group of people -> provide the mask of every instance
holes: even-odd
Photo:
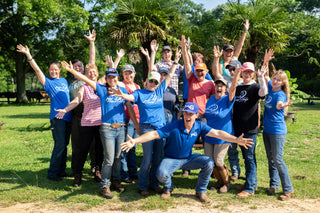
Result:
[[[162,199],[169,199],[173,190],[172,174],[179,169],[186,171],[200,169],[196,186],[196,196],[203,202],[211,202],[206,194],[207,188],[226,193],[230,188],[230,180],[227,167],[224,162],[227,152],[232,172],[232,180],[236,181],[240,173],[237,145],[240,145],[245,163],[246,181],[237,197],[244,198],[254,195],[257,185],[257,167],[255,153],[255,148],[260,116],[260,99],[266,98],[263,122],[263,137],[269,165],[270,186],[266,192],[271,195],[278,191],[281,180],[283,192],[280,196],[281,201],[289,199],[293,193],[293,189],[286,165],[283,160],[283,150],[286,134],[286,125],[284,121],[285,110],[291,103],[288,79],[284,71],[277,71],[269,79],[268,62],[273,59],[273,50],[266,50],[263,66],[256,71],[253,63],[247,62],[241,64],[238,60],[250,24],[247,19],[236,49],[230,44],[225,45],[221,51],[216,45],[213,49],[214,56],[212,68],[213,81],[202,54],[198,53],[191,54],[190,45],[183,35],[180,42],[181,50],[177,50],[173,61],[172,58],[173,52],[170,46],[163,46],[162,51],[163,60],[155,64],[155,56],[160,45],[154,40],[150,44],[150,56],[147,48],[140,50],[146,57],[148,64],[148,74],[142,89],[134,81],[136,73],[134,66],[128,64],[122,67],[123,82],[119,82],[119,74],[117,67],[124,54],[123,50],[117,51],[117,57],[114,62],[110,56],[106,56],[107,69],[104,76],[98,79],[98,70],[95,64],[95,30],[85,37],[90,41],[89,61],[85,68],[85,76],[83,63],[79,59],[69,63],[62,61],[61,66],[75,77],[69,82],[60,76],[60,63],[54,61],[49,64],[50,78],[46,78],[31,55],[27,46],[17,45],[17,51],[25,54],[29,63],[35,71],[41,84],[51,99],[50,120],[54,144],[47,178],[57,181],[69,175],[65,172],[67,147],[71,133],[72,151],[72,159],[71,166],[74,178],[73,186],[78,187],[82,182],[82,171],[89,151],[92,169],[96,181],[100,183],[100,195],[111,200],[113,196],[111,189],[122,193],[125,189],[121,182],[132,183],[137,179],[139,193],[143,196],[148,196],[151,189],[160,194]],[[183,95],[184,103],[183,110],[177,110],[179,105],[179,75],[183,73],[184,85]],[[135,148],[138,143],[142,143],[143,157],[138,173],[137,168]],[[204,155],[192,153],[193,144],[201,138],[204,144]],[[207,187],[212,176],[218,180],[214,185]],[[178,64],[182,54],[184,66]],[[164,187],[159,187],[159,181]]]

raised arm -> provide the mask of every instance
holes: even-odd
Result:
[[[273,49],[269,49],[268,51],[266,48],[265,53],[264,59],[263,66],[266,66],[267,68],[267,72],[265,73],[265,77],[268,83],[269,79],[270,81],[269,72],[269,65],[268,67],[269,61],[270,61],[276,57],[273,56],[274,52]]]
[[[223,140],[226,141],[238,144],[238,145],[242,146],[246,149],[248,149],[249,146],[250,148],[252,143],[253,145],[252,139],[248,138],[243,138],[243,133],[241,136],[237,137],[233,136],[226,132],[221,130],[211,129],[209,133],[206,136],[218,138]]]
[[[267,81],[267,79],[265,79],[265,74],[267,71],[267,66],[264,65],[260,68],[262,69],[258,69],[257,74],[259,85],[260,85],[259,94],[260,97],[264,97],[268,92]]]
[[[212,73],[215,79],[215,80],[220,79],[222,79],[223,78],[222,73],[222,66],[219,62],[220,56],[221,58],[222,52],[223,50],[220,51],[219,46],[214,46],[213,50],[214,58],[212,66]]]
[[[38,66],[37,64],[30,53],[30,52],[27,46],[24,47],[24,46],[20,44],[18,45],[17,46],[17,51],[22,53],[25,54],[31,66],[34,70],[40,82],[44,87],[45,85],[45,76]]]
[[[156,40],[152,40],[152,42],[150,44],[151,51],[150,62],[150,67],[148,67],[148,76],[149,74],[152,70],[153,67],[155,63],[155,56],[158,50],[159,44],[158,45]]]
[[[192,43],[191,43],[187,45],[188,54],[190,65],[191,67],[193,64],[193,60],[191,52],[191,47]]]
[[[121,144],[121,150],[127,152],[133,147],[134,147],[135,144],[139,144],[143,143],[156,139],[160,138],[160,137],[157,131],[155,130],[146,133],[134,139],[132,139],[128,134],[127,136],[129,140],[129,141],[126,142]]]
[[[125,54],[125,51],[122,49],[118,50],[120,51],[116,50],[117,56],[117,57],[114,62],[114,67],[113,68],[117,69],[117,67],[121,59]]]
[[[176,69],[176,65],[177,66],[179,61],[181,57],[181,50],[177,50],[176,52],[174,61],[167,76],[166,77],[166,85],[165,87],[167,88],[169,84],[170,83]]]
[[[152,67],[150,67],[150,57],[149,52],[147,48],[145,49],[141,46],[140,48],[141,52],[146,58],[147,63],[148,67],[148,75],[146,76],[148,76],[152,69]]]
[[[61,63],[63,68],[72,74],[78,79],[86,83],[95,90],[96,90],[96,82],[91,80],[84,75],[74,70],[71,61],[69,65],[66,61],[62,61]]]
[[[81,86],[78,92],[76,97],[63,109],[60,109],[56,110],[58,113],[55,117],[59,119],[62,119],[66,113],[72,110],[78,106],[83,100],[84,93],[84,89],[83,86]]]
[[[247,18],[246,21],[244,25],[244,29],[242,34],[241,37],[240,37],[235,50],[233,56],[234,57],[238,59],[239,56],[241,52],[246,36],[247,33],[249,29],[249,21]]]
[[[96,56],[95,51],[95,46],[94,44],[96,36],[96,31],[94,30],[91,31],[91,33],[89,29],[89,36],[85,35],[85,37],[89,40],[90,44],[89,53],[89,59],[88,64],[95,64],[95,60]]]
[[[240,77],[240,73],[241,73],[239,66],[237,64],[235,71],[235,72],[231,86],[229,90],[229,101],[232,102],[234,98],[236,91],[237,83]]]
[[[184,35],[182,35],[181,38],[180,44],[182,51],[182,55],[184,63],[186,78],[189,79],[191,77],[192,71],[188,55],[187,44],[187,40],[186,40]]]

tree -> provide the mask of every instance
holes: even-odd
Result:
[[[45,45],[56,43],[58,42],[53,42],[57,32],[63,29],[88,29],[87,20],[88,16],[88,12],[84,11],[82,6],[77,1],[69,0],[62,1],[48,0],[44,0],[40,1],[36,0],[26,0],[22,1],[16,0],[0,0],[0,25],[1,37],[0,44],[1,50],[5,52],[8,57],[8,60],[14,60],[16,73],[17,91],[17,102],[27,102],[25,90],[25,84],[26,60],[24,56],[15,51],[16,45],[20,43],[29,45],[35,53],[33,57],[37,57],[39,64],[43,65],[39,59],[47,59],[43,51],[49,52],[50,50],[49,56],[60,54],[58,53],[59,46],[54,46],[50,49]],[[37,52],[42,48],[43,52]],[[46,60],[47,64],[51,59],[50,60]]]

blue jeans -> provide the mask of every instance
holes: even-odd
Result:
[[[254,188],[257,187],[257,169],[256,158],[255,154],[256,140],[257,134],[244,134],[243,138],[249,138],[253,139],[252,143],[253,141],[252,147],[248,147],[248,149],[243,148],[245,147],[240,146],[244,160],[246,172],[245,171],[246,179],[244,190],[250,193],[252,193],[254,192]]]
[[[201,169],[200,173],[199,173],[196,185],[196,193],[205,193],[207,189],[207,186],[210,180],[210,176],[214,167],[214,163],[212,159],[208,156],[197,154],[192,154],[189,158],[185,159],[177,159],[169,158],[165,157],[162,161],[157,171],[157,177],[159,181],[163,184],[165,191],[173,191],[173,186],[171,174],[173,174],[177,169],[190,170]]]
[[[71,123],[61,119],[57,119],[55,118],[50,121],[52,134],[54,141],[54,146],[51,157],[50,162],[50,166],[48,172],[48,178],[52,178],[56,176],[64,175],[65,173],[67,154],[67,147],[69,143],[71,130]]]
[[[147,182],[149,177],[149,186],[150,188],[154,188],[158,187],[158,181],[156,177],[156,172],[161,161],[161,159],[163,155],[163,139],[157,139],[142,144],[143,152],[143,157],[142,162],[140,168],[139,175],[138,188],[141,190],[147,190],[148,186]],[[155,130],[155,128],[150,124],[140,124],[140,133],[141,135],[147,132],[149,132]]]
[[[136,151],[136,145],[129,150],[129,152],[121,152],[121,180],[127,180],[135,176],[137,176],[137,169],[136,158],[136,154],[135,149]],[[135,127],[132,121],[128,119],[126,122],[127,124],[127,128],[126,135],[128,135],[132,138],[134,138],[138,137],[138,135],[135,129]],[[127,138],[126,136],[126,140],[130,140]]]
[[[237,147],[239,146],[235,143],[231,143],[228,150],[228,159],[230,166],[232,174],[232,175],[236,175],[240,176],[240,171],[239,160]]]
[[[287,167],[283,159],[283,150],[285,142],[286,134],[271,134],[264,132],[263,133],[263,138],[265,146],[267,156],[268,160],[269,171],[270,183],[270,187],[275,188],[279,188],[280,183],[280,179],[282,184],[283,193],[288,193],[292,191],[293,189],[289,175]]]
[[[120,155],[121,153],[120,144],[124,142],[125,138],[125,127],[115,128],[110,127],[105,125],[102,123],[100,127],[100,134],[101,140],[105,155],[103,164],[101,172],[101,180],[100,184],[101,188],[102,189],[107,186],[111,186],[111,176],[112,180],[116,180],[121,181],[120,173],[121,169]],[[111,175],[112,172],[112,176]]]

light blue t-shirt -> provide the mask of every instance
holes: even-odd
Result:
[[[166,158],[167,157],[178,159],[182,159],[190,157],[192,153],[192,148],[197,139],[200,135],[206,135],[212,129],[208,125],[196,120],[192,128],[189,133],[186,130],[183,119],[179,119],[181,120],[176,120],[172,122],[157,130],[158,134],[159,134],[160,138],[167,138],[166,143],[164,149]]]
[[[186,77],[185,69],[183,69],[183,99],[188,99],[189,90],[189,86],[188,81]],[[209,73],[207,73],[205,77],[205,79],[210,80],[208,81],[212,81],[213,80]],[[191,67],[193,73],[197,78],[195,71],[195,67],[193,64]]]
[[[234,135],[234,131],[232,123],[232,116],[233,106],[235,102],[235,97],[231,103],[229,100],[229,95],[226,95],[217,100],[215,98],[216,95],[212,95],[214,96],[211,96],[206,105],[205,114],[205,116],[207,120],[207,125],[213,128],[218,130],[222,130],[232,135]],[[206,143],[215,144],[219,144],[230,143],[217,138],[209,137],[205,137],[205,141]]]
[[[108,95],[106,86],[96,83],[96,91],[95,93],[99,96],[101,103],[101,109],[102,117],[101,122],[104,123],[124,123],[126,115],[125,114],[125,110],[124,105],[125,107],[126,100],[123,99],[119,97],[112,95]],[[119,87],[122,92],[123,93],[128,94],[128,92],[125,88],[121,87]]]
[[[278,110],[276,107],[278,101],[282,101],[283,103],[287,102],[287,96],[283,90],[281,90],[274,92],[273,93],[272,88],[271,79],[268,83],[268,94],[265,100],[265,107],[263,123],[264,128],[263,129],[266,133],[273,134],[285,134],[287,133],[287,129],[286,124],[284,118],[284,113],[285,109]]]
[[[69,92],[67,80],[65,78],[61,78],[57,79],[53,78],[47,79],[49,78],[45,78],[45,86],[42,85],[44,89],[51,99],[50,112],[50,120],[54,119],[56,115],[57,113],[58,115],[57,109],[63,109],[68,105],[70,101],[70,97]],[[67,112],[62,119],[66,121],[71,121],[71,112]]]
[[[145,89],[140,89],[136,90],[131,94],[133,95],[135,100],[134,103],[138,105],[140,117],[140,123],[142,124],[147,123],[145,124],[150,124],[154,127],[156,128],[160,128],[164,126],[165,124],[164,106],[163,103],[163,96],[166,89],[165,86],[166,78],[158,87],[155,91],[149,91]]]

